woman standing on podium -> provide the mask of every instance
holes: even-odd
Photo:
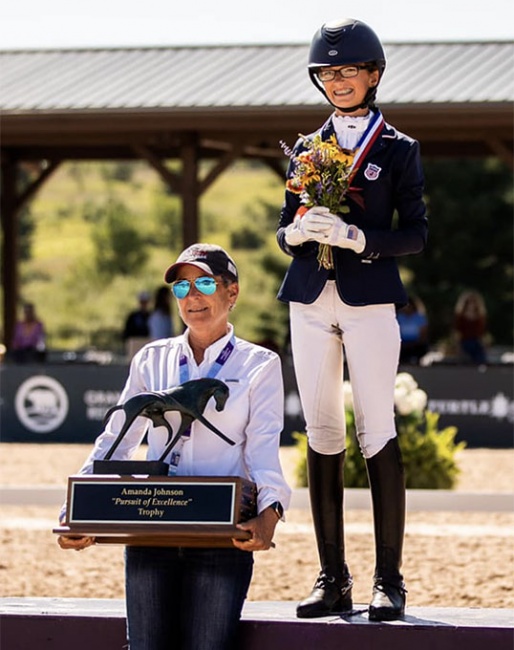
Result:
[[[418,143],[386,123],[374,101],[387,62],[382,44],[372,29],[360,20],[347,19],[325,24],[314,34],[309,55],[308,71],[312,82],[335,109],[318,131],[300,139],[294,149],[277,235],[279,246],[292,260],[278,297],[289,304],[293,361],[308,434],[308,481],[321,570],[309,595],[296,607],[299,618],[317,617],[352,609],[352,580],[345,558],[343,523],[343,466],[345,454],[345,419],[343,393],[343,364],[346,359],[352,389],[358,441],[366,462],[373,504],[376,564],[369,616],[372,620],[391,620],[403,615],[406,597],[401,568],[405,512],[405,489],[402,462],[394,421],[394,388],[400,349],[400,336],[394,308],[408,302],[395,258],[423,251],[427,234],[426,209],[423,200],[423,180]],[[326,161],[339,168],[337,177],[326,175]]]
[[[230,394],[224,410],[217,413],[212,399],[205,409],[204,416],[237,444],[230,446],[197,421],[193,421],[190,437],[183,437],[166,462],[170,463],[170,472],[179,476],[240,476],[257,483],[257,517],[237,526],[251,533],[249,540],[233,540],[234,548],[126,547],[126,596],[129,646],[131,650],[236,650],[235,641],[239,620],[253,571],[253,551],[270,549],[276,525],[288,506],[291,492],[283,476],[278,453],[283,421],[283,386],[280,359],[276,353],[236,337],[228,318],[240,294],[236,264],[220,246],[197,243],[183,251],[175,263],[166,270],[165,281],[171,284],[181,318],[187,327],[182,335],[149,343],[138,352],[132,361],[127,382],[119,400],[120,405],[139,392],[165,390],[191,380],[214,375],[229,387]],[[124,416],[119,413],[112,417],[104,432],[98,438],[92,453],[81,470],[82,474],[91,474],[94,460],[103,459],[123,426]],[[145,436],[149,420],[138,417],[116,450],[113,459],[124,460],[131,458]],[[158,460],[168,440],[165,427],[148,430],[148,460]],[[61,548],[82,549],[94,543],[94,539],[59,537]]]

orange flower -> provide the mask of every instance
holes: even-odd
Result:
[[[301,193],[304,189],[304,186],[300,183],[298,178],[291,178],[293,179],[288,179],[286,183],[286,189],[292,192],[293,193],[297,194]]]

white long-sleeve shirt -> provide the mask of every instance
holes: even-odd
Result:
[[[284,397],[281,365],[278,354],[234,336],[235,348],[216,376],[228,386],[230,393],[223,412],[216,411],[214,399],[210,399],[203,414],[206,419],[237,444],[232,447],[197,420],[193,422],[190,436],[181,447],[177,476],[239,476],[256,482],[258,493],[258,513],[277,500],[287,509],[290,499],[291,491],[284,478],[279,459],[280,434],[283,427]],[[198,366],[188,342],[188,331],[177,337],[155,341],[144,346],[132,360],[128,378],[119,400],[120,405],[139,392],[167,390],[180,384],[179,361],[182,354],[186,356],[190,380],[205,377],[220,353],[233,336],[233,329],[230,325],[228,334],[206,349],[202,363]],[[168,440],[168,433],[165,427],[154,428],[146,417],[137,417],[114,453],[113,459],[126,460],[131,458],[148,430],[147,460],[159,459]],[[123,410],[113,414],[104,431],[97,439],[93,450],[79,474],[91,474],[94,460],[103,459],[115,440],[124,423],[125,417]],[[181,415],[174,410],[165,415],[174,432],[179,429]]]

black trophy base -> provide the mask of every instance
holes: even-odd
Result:
[[[113,460],[95,460],[93,466],[93,473],[96,475],[118,475],[123,476],[138,475],[161,476],[168,476],[169,465],[161,461]]]

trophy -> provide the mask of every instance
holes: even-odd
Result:
[[[181,546],[226,547],[232,546],[231,538],[248,539],[250,534],[237,528],[236,524],[256,516],[256,485],[247,479],[231,476],[214,477],[210,476],[168,476],[169,465],[163,461],[173,450],[182,437],[188,434],[193,421],[197,420],[230,445],[236,444],[205,418],[203,413],[209,399],[214,398],[217,410],[222,411],[229,395],[229,388],[218,379],[205,378],[188,381],[170,390],[140,393],[109,410],[104,419],[104,426],[115,411],[124,410],[125,421],[119,433],[104,459],[95,461],[92,475],[69,476],[68,481],[66,523],[52,531],[64,536],[94,536],[97,543],[154,546]],[[150,419],[154,427],[163,426],[168,430],[168,440],[158,461],[119,461],[111,458],[138,415]],[[181,416],[181,423],[175,435],[164,414],[169,411],[178,411]]]

